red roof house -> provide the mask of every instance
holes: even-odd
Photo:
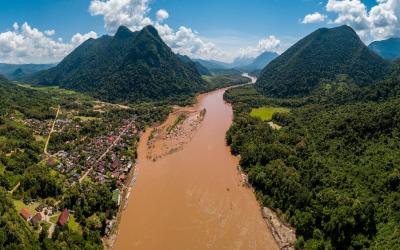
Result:
[[[66,207],[60,215],[57,222],[58,225],[63,226],[68,222],[69,216],[69,211]]]
[[[24,208],[20,210],[20,214],[24,219],[28,221],[29,220],[31,219],[31,215],[28,209],[26,208]]]
[[[34,225],[35,225],[41,221],[42,220],[42,216],[41,213],[36,213],[34,217],[31,219],[31,223]]]
[[[57,163],[55,159],[53,158],[49,158],[46,163],[49,167],[54,167],[56,164]]]
[[[108,138],[108,142],[111,143],[113,143],[114,139],[112,136],[109,136]]]

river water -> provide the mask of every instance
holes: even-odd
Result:
[[[148,131],[143,135],[138,149],[139,157],[139,163],[137,167],[137,181],[130,195],[128,206],[123,213],[114,249],[164,250],[203,249],[229,250],[240,249],[279,249],[262,217],[259,206],[251,189],[242,185],[242,178],[237,169],[239,159],[231,155],[229,148],[225,145],[225,134],[232,122],[233,114],[231,106],[223,101],[224,88],[216,91],[199,96],[196,108],[200,110],[205,108],[207,112],[202,124],[190,142],[184,146],[182,150],[167,156],[155,162],[146,158]]]

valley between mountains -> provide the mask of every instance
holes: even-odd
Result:
[[[400,64],[396,40],[378,41],[367,47],[350,26],[317,29],[280,54],[265,52],[254,58],[238,59],[231,63],[197,59],[175,53],[163,40],[154,26],[150,25],[135,32],[121,25],[115,34],[85,41],[56,65],[0,65],[6,76],[0,76],[0,249],[320,249],[400,249]]]

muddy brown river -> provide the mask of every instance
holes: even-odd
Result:
[[[239,159],[231,155],[229,148],[225,145],[225,134],[232,122],[233,114],[231,106],[223,101],[224,88],[216,91],[199,96],[196,108],[201,111],[204,107],[207,111],[201,126],[195,133],[191,141],[185,145],[182,150],[166,156],[154,162],[146,158],[147,152],[147,142],[150,132],[146,130],[139,145],[139,162],[137,166],[137,181],[131,192],[128,205],[122,216],[114,249],[166,250],[201,249],[231,250],[238,249],[278,249],[276,244],[261,214],[259,205],[251,189],[243,185],[241,175],[237,168]]]

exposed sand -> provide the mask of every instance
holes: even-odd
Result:
[[[232,110],[229,104],[224,103],[223,98],[224,89],[199,96],[197,106],[185,111],[189,118],[176,127],[172,134],[166,133],[168,127],[176,121],[178,110],[171,115],[166,123],[160,127],[161,131],[157,135],[153,133],[151,137],[156,138],[153,142],[148,143],[148,139],[151,133],[151,129],[147,130],[142,137],[139,147],[139,160],[136,170],[138,176],[136,184],[131,193],[127,209],[123,213],[114,249],[141,249],[145,250],[160,249],[178,250],[183,249],[247,249],[279,249],[263,218],[259,205],[251,189],[244,184],[244,176],[237,170],[238,158],[231,155],[229,149],[225,143],[225,134],[232,121]],[[207,110],[204,118],[195,118],[203,108]]]
[[[205,109],[201,110],[197,110],[193,108],[181,108],[172,113],[168,118],[166,122],[152,130],[148,140],[147,141],[148,148],[147,149],[147,158],[155,161],[170,154],[174,153],[182,149],[184,145],[190,142],[198,128],[200,127],[206,113]]]

